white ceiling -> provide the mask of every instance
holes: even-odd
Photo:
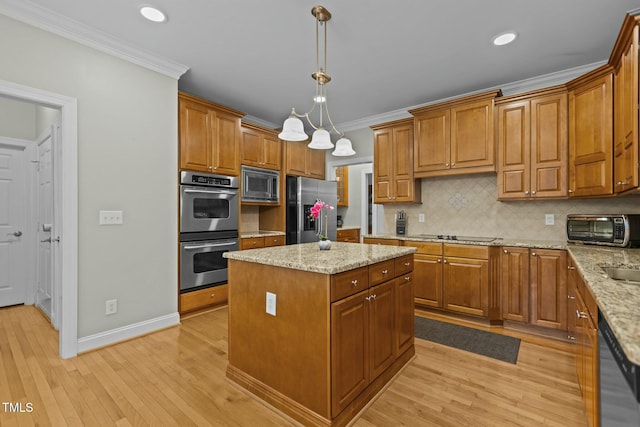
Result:
[[[640,7],[636,0],[323,0],[147,0],[168,14],[167,23],[157,24],[145,20],[137,13],[140,2],[128,0],[0,0],[0,5],[9,3],[33,6],[51,21],[65,17],[66,32],[72,33],[75,25],[143,51],[186,65],[189,69],[179,80],[179,89],[242,111],[255,118],[279,126],[294,106],[301,113],[311,108],[316,82],[309,76],[315,69],[315,21],[310,11],[317,3],[327,7],[333,16],[328,25],[328,73],[333,77],[328,86],[329,109],[335,124],[342,124],[434,101],[607,60],[627,11]],[[520,35],[512,45],[497,48],[491,44],[492,36],[512,29]]]

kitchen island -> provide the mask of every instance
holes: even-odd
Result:
[[[260,399],[305,425],[342,426],[350,422],[414,356],[413,261],[414,248],[334,242],[329,251],[320,251],[316,243],[267,248],[225,253],[229,269],[229,359],[227,377]]]

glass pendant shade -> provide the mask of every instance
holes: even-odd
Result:
[[[329,149],[335,147],[331,141],[329,132],[322,128],[319,128],[313,133],[311,142],[308,145],[309,148],[316,149]]]
[[[354,155],[357,153],[353,150],[351,141],[345,137],[339,139],[336,143],[336,147],[332,154],[334,156],[349,156]]]
[[[291,116],[285,120],[281,133],[277,136],[282,140],[289,141],[303,141],[308,139],[308,135],[304,131],[304,126],[302,121],[298,118],[294,116]]]

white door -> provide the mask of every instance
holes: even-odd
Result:
[[[27,209],[26,162],[25,147],[4,144],[0,140],[0,307],[25,303],[27,294],[27,282],[26,225]]]
[[[38,157],[37,202],[37,234],[38,238],[37,261],[37,283],[35,299],[37,305],[50,319],[55,326],[53,275],[54,259],[54,249],[52,245],[52,233],[54,228],[53,201],[53,137],[55,130],[53,127],[39,137],[37,148]]]

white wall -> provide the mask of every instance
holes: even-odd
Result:
[[[33,140],[37,136],[35,124],[36,118],[36,107],[34,104],[0,96],[0,136],[28,140]]]
[[[78,99],[78,189],[79,211],[78,338],[177,312],[177,80],[168,77],[0,15],[0,79]],[[98,211],[102,210],[124,210],[124,224],[120,226],[98,226]],[[118,314],[105,317],[105,299],[118,298]]]

